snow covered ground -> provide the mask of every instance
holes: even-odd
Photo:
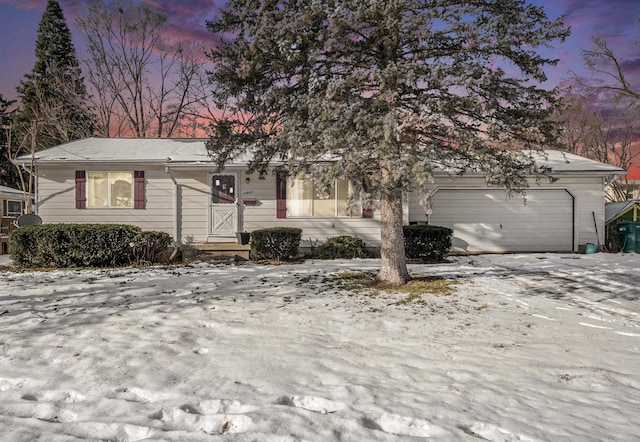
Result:
[[[640,261],[638,255],[593,254],[589,255],[522,255],[458,257],[439,265],[410,265],[410,271],[425,281],[444,276],[443,292],[415,296],[395,291],[373,293],[348,287],[352,273],[376,271],[377,260],[311,261],[293,265],[199,264],[177,267],[16,273],[0,269],[0,441],[152,440],[157,441],[389,441],[434,438],[441,440],[637,441],[640,434]]]

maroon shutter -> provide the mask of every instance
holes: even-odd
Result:
[[[75,209],[86,209],[86,171],[75,171],[75,178],[76,194],[75,198],[76,202]]]
[[[363,205],[362,212],[362,218],[373,218],[373,209],[372,205],[370,208],[365,209]],[[363,190],[366,192],[370,191],[369,190],[369,186],[368,181],[366,178],[362,180]],[[373,204],[373,202],[370,203]]]
[[[134,171],[134,209],[145,209],[145,175],[144,171]]]
[[[286,176],[280,173],[277,173],[276,178],[276,212],[277,218],[286,218]]]

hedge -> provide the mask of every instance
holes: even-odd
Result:
[[[441,262],[450,250],[452,245],[451,237],[453,232],[450,228],[440,226],[417,224],[415,225],[403,226],[405,251],[406,257],[408,258],[430,263],[437,262]]]
[[[255,230],[251,232],[251,241],[250,256],[252,260],[275,260],[279,261],[286,260],[296,257],[301,239],[302,229],[285,227],[270,228]]]
[[[359,238],[347,235],[330,238],[324,243],[313,250],[312,258],[321,259],[344,259],[367,258],[368,254],[366,250],[364,241]]]
[[[13,261],[22,266],[87,267],[111,267],[145,263],[165,262],[168,258],[167,249],[172,239],[166,232],[144,232],[138,227],[127,225],[105,224],[45,224],[33,226],[25,226],[13,231],[9,240],[9,252]]]

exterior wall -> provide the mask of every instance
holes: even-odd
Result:
[[[145,230],[160,230],[165,231],[181,242],[221,242],[236,241],[236,237],[216,237],[209,234],[209,211],[210,189],[209,176],[216,170],[212,168],[184,169],[174,168],[168,173],[160,166],[137,166],[80,164],[69,166],[42,166],[38,167],[37,212],[45,223],[116,223],[136,225]],[[321,218],[313,217],[276,219],[276,184],[274,175],[269,175],[262,181],[255,174],[247,175],[244,169],[227,168],[223,173],[237,173],[238,199],[256,199],[256,205],[245,206],[240,202],[238,210],[240,230],[250,232],[257,229],[282,226],[303,228],[301,247],[308,247],[317,241],[322,242],[331,236],[350,235],[363,239],[368,247],[380,247],[380,227],[379,212],[375,210],[373,219],[353,218]],[[98,171],[130,171],[135,170],[145,170],[145,180],[146,208],[140,210],[119,208],[75,209],[75,170]],[[176,217],[176,192],[178,192],[178,213]],[[176,180],[177,188],[173,181],[172,176]]]
[[[640,200],[640,180],[630,180],[620,179],[620,180],[613,182],[620,186],[624,189],[626,194],[624,199],[628,201],[635,200]],[[616,201],[620,201],[619,195],[613,189],[612,185],[610,185],[605,188],[607,200],[612,202]]]
[[[76,209],[75,196],[75,170],[98,171],[133,171],[135,168],[115,164],[111,165],[105,164],[94,165],[86,164],[69,166],[40,166],[37,170],[37,186],[36,195],[37,213],[45,223],[93,223],[130,224],[138,226],[145,230],[158,230],[165,231],[173,235],[174,227],[173,221],[174,193],[174,185],[162,167],[136,167],[136,170],[145,170],[145,190],[146,204],[145,209],[111,208],[98,208]]]
[[[536,184],[533,180],[530,184],[530,189],[566,189],[574,198],[574,251],[578,251],[580,245],[597,242],[604,243],[604,183],[601,176],[583,176],[557,175],[558,180],[553,183],[546,183]],[[487,187],[483,178],[479,177],[463,177],[454,179],[447,177],[438,177],[431,187],[431,191],[438,189],[486,189]],[[409,197],[409,222],[428,222],[429,218],[424,209],[419,203],[419,194],[411,193]],[[594,213],[597,224],[598,235],[594,224]]]
[[[178,237],[181,242],[207,242],[208,238],[208,204],[210,191],[208,181],[208,176],[209,170],[201,169],[196,170],[171,170],[171,173],[175,178],[178,185],[179,202],[178,219]]]
[[[254,206],[246,206],[242,208],[242,215],[244,222],[244,230],[250,232],[257,229],[269,227],[294,227],[303,229],[301,247],[308,247],[317,241],[322,242],[331,237],[342,235],[350,235],[362,239],[368,247],[380,247],[380,227],[379,210],[374,210],[374,218],[346,217],[323,218],[317,217],[289,217],[282,219],[276,218],[276,179],[274,175],[270,174],[261,181],[256,174],[246,175],[243,171],[240,176],[241,199],[246,198],[256,199],[258,203]],[[251,182],[246,183],[247,176]]]
[[[181,242],[198,242],[235,241],[235,238],[222,238],[209,235],[210,189],[209,174],[214,172],[214,168],[184,169],[172,168],[168,174],[162,166],[129,166],[117,164],[84,164],[38,166],[37,211],[45,223],[120,223],[137,225],[145,230],[162,230],[177,238]],[[261,228],[281,226],[302,228],[302,246],[307,247],[337,235],[351,235],[363,239],[368,247],[380,247],[380,225],[379,210],[374,210],[374,218],[349,218],[289,217],[281,220],[276,217],[276,177],[270,174],[262,180],[256,175],[247,175],[243,168],[230,168],[224,173],[237,173],[237,194],[240,202],[245,199],[255,200],[256,205],[238,206],[239,230],[250,232]],[[145,170],[145,188],[146,204],[145,209],[102,208],[98,209],[75,209],[75,171],[132,171]],[[593,217],[594,213],[598,224],[599,242],[604,243],[604,217],[603,178],[596,176],[576,176],[564,175],[556,183],[539,185],[532,183],[531,188],[566,189],[574,198],[574,249],[578,252],[578,246],[597,241]],[[465,177],[454,179],[438,177],[430,190],[443,189],[487,188],[482,177]],[[405,222],[429,222],[429,217],[420,204],[418,195],[411,192],[405,205]]]
[[[301,247],[308,247],[316,242],[324,242],[327,238],[340,235],[351,235],[363,239],[368,247],[380,247],[380,224],[379,215],[374,211],[374,219],[352,218],[328,218],[308,217],[277,219],[276,214],[276,180],[274,175],[270,174],[263,179],[259,179],[257,174],[248,174],[242,168],[227,168],[222,173],[233,173],[237,174],[239,230],[248,232],[269,227],[297,227],[303,230]],[[207,242],[219,242],[236,241],[235,237],[218,237],[209,234],[209,210],[210,188],[209,177],[213,169],[199,169],[191,170],[172,169],[171,172],[179,185],[180,199],[180,236],[182,241]],[[245,205],[241,203],[246,199],[255,200],[255,205]]]

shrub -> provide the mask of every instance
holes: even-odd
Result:
[[[365,242],[361,239],[356,237],[345,235],[330,238],[323,244],[316,248],[313,252],[313,257],[319,259],[343,259],[366,258],[368,257],[365,247]]]
[[[131,244],[133,256],[136,264],[168,263],[171,253],[168,246],[172,243],[172,238],[168,233],[159,231],[142,231],[137,234]]]
[[[297,255],[298,250],[301,240],[302,230],[298,228],[279,227],[270,228],[255,230],[251,232],[251,246],[250,255],[253,260],[269,259],[278,261],[291,259]]]
[[[453,231],[447,227],[419,224],[421,225],[411,225],[403,227],[404,234],[405,252],[407,258],[419,260],[423,262],[441,262],[452,247],[452,242],[451,238]]]
[[[110,267],[128,265],[142,260],[154,262],[146,257],[158,258],[169,243],[171,238],[163,232],[142,232],[140,228],[128,225],[90,224],[45,224],[36,226],[25,226],[12,232],[9,242],[9,251],[13,260],[19,265],[34,266],[79,267]],[[136,250],[135,245],[140,245],[140,250]],[[141,246],[147,240],[149,244]]]

